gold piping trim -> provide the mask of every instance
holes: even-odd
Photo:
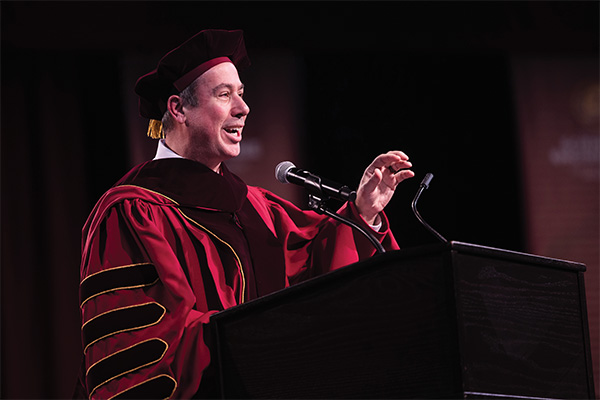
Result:
[[[82,332],[86,325],[95,319],[107,314],[115,312],[121,310],[144,306],[150,304],[155,304],[162,308],[163,312],[161,316],[155,321],[149,324],[141,326],[133,327],[125,329],[118,331],[112,332],[101,337],[96,339],[88,344],[84,349],[84,354],[86,354],[89,347],[93,344],[105,338],[120,333],[140,329],[152,326],[158,324],[163,318],[166,313],[166,308],[162,305],[156,302],[149,302],[147,303],[139,304],[125,307],[117,308],[103,313],[95,316],[86,322],[82,325],[81,330]]]
[[[240,271],[242,284],[242,290],[240,302],[244,304],[246,283],[245,276],[243,270],[241,261],[239,257],[231,245],[219,237],[214,233],[199,223],[188,216],[181,210],[181,206],[178,202],[163,194],[140,186],[134,185],[121,185],[117,187],[132,187],[144,190],[153,193],[162,197],[172,202],[177,206],[177,210],[180,212],[183,217],[195,224],[202,229],[211,235],[219,241],[227,246],[232,252],[237,262],[239,271]]]
[[[145,340],[123,349],[111,354],[108,356],[98,361],[89,367],[86,371],[86,378],[91,368],[92,368],[99,363],[107,359],[125,351],[147,342],[157,340],[165,344],[165,349],[162,354],[159,358],[155,360],[127,371],[123,372],[108,379],[94,387],[89,394],[90,399],[96,389],[110,381],[124,375],[140,369],[147,366],[154,364],[160,361],[164,356],[168,350],[169,346],[167,342],[159,338],[153,338],[151,339]]]
[[[115,188],[124,187],[131,187],[141,189],[152,193],[160,196],[172,202],[178,206],[180,205],[178,202],[163,194],[141,186],[128,184],[129,185],[120,185]]]
[[[223,240],[207,228],[202,225],[190,217],[185,214],[179,207],[178,210],[181,214],[183,216],[190,221],[195,224],[199,227],[204,230],[230,249],[234,256],[236,260],[241,276],[242,286],[241,297],[240,302],[244,304],[245,294],[246,283],[245,276],[243,270],[241,261],[239,257],[235,251],[230,244]]]
[[[85,303],[93,298],[106,293],[118,290],[139,288],[144,287],[151,286],[155,284],[159,281],[159,277],[156,280],[150,283],[131,286],[125,286],[112,288],[108,290],[101,292],[95,294],[87,298],[81,303],[80,308],[82,308]],[[88,279],[92,277],[100,274],[106,272],[142,265],[154,265],[148,262],[140,263],[119,266],[115,267],[96,272],[89,275],[80,282],[80,286]]]
[[[152,263],[148,262],[144,262],[142,263],[138,263],[123,265],[113,267],[99,271],[89,275],[83,279],[80,283],[80,285],[84,283],[87,280],[92,277],[100,274],[106,272],[118,269],[124,268],[133,267],[141,265],[153,265]]]
[[[141,382],[133,386],[132,386],[125,390],[120,392],[109,398],[106,400],[111,400],[126,392],[143,384],[159,378],[165,376],[163,377],[167,377],[170,379],[174,382],[175,386],[173,390],[169,396],[164,399],[169,399],[175,392],[178,386],[177,382],[174,378],[169,375],[165,374],[161,374],[161,375],[156,376]]]

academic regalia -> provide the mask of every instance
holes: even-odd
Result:
[[[85,350],[86,388],[91,398],[107,398],[117,395],[142,398],[190,398],[197,394],[204,372],[210,363],[210,353],[205,337],[210,316],[215,313],[299,282],[372,256],[376,250],[367,239],[347,226],[312,211],[302,210],[267,190],[248,186],[222,164],[222,174],[218,174],[198,162],[184,159],[163,159],[146,162],[134,168],[99,200],[83,229],[80,299],[83,325],[82,336]],[[383,212],[383,227],[375,235],[388,250],[398,249]],[[347,203],[338,212],[369,228],[352,203]]]

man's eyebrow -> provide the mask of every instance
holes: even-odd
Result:
[[[222,83],[212,89],[212,93],[215,94],[220,90],[221,90],[224,88],[226,88],[230,90],[230,91],[234,91],[236,90],[234,84]],[[241,84],[238,90],[244,90],[244,84]]]

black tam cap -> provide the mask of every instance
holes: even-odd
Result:
[[[231,62],[239,69],[247,68],[250,64],[244,42],[243,31],[239,30],[202,30],[178,47],[168,53],[160,60],[156,69],[138,79],[134,90],[139,96],[139,111],[141,116],[160,121],[166,109],[167,100],[171,95],[179,93],[206,71],[216,65],[223,62]]]

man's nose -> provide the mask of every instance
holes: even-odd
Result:
[[[250,110],[249,106],[246,103],[241,96],[236,96],[236,103],[232,109],[232,114],[237,117],[243,117],[249,114]]]

